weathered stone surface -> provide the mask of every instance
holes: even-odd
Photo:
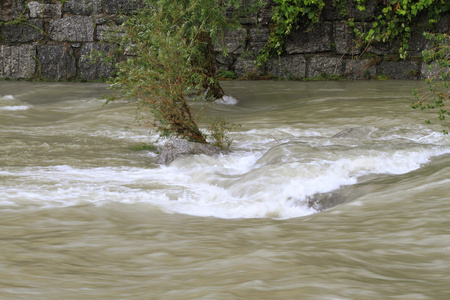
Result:
[[[396,79],[427,78],[433,75],[418,63],[401,61],[397,63],[386,61],[398,54],[399,43],[372,43],[369,49],[365,49],[365,53],[377,54],[384,63],[374,66],[373,62],[364,60],[355,61],[350,58],[361,53],[361,49],[355,49],[355,36],[351,28],[346,25],[347,18],[354,18],[360,29],[364,26],[366,30],[371,27],[380,9],[377,5],[380,0],[365,0],[366,12],[360,12],[354,2],[348,2],[346,9],[347,15],[343,16],[340,8],[334,7],[334,0],[325,0],[325,6],[322,11],[321,22],[310,29],[303,27],[292,32],[287,39],[286,50],[280,59],[273,59],[268,62],[266,71],[270,74],[283,78],[316,77],[323,73],[339,75],[345,74],[349,79],[364,79],[380,75],[386,75]],[[68,52],[74,51],[77,74],[86,79],[108,74],[109,70],[96,64],[92,65],[82,58],[81,53],[90,52],[92,47],[98,47],[88,44],[98,41],[106,41],[104,37],[110,33],[115,34],[115,28],[122,23],[119,15],[130,14],[146,5],[144,0],[67,0],[63,1],[49,0],[0,0],[0,22],[17,19],[22,16],[26,19],[14,24],[3,24],[0,28],[0,45],[10,46],[15,44],[35,43],[64,46]],[[225,32],[224,39],[214,47],[217,52],[217,69],[232,71],[239,77],[258,75],[263,73],[255,64],[256,56],[266,44],[270,33],[273,0],[262,0],[263,6],[258,12],[250,15],[243,13],[241,19],[244,26],[241,30],[232,30]],[[421,31],[412,32],[408,52],[410,56],[420,56],[422,51],[430,47],[430,42],[423,37]],[[1,64],[8,77],[32,73],[33,65],[25,64],[20,70],[31,69],[18,73],[16,64],[5,68],[5,57]],[[450,14],[445,14],[434,28],[438,32],[449,33]],[[20,57],[23,61],[26,56],[17,54],[18,48],[4,48],[2,53],[8,57]],[[71,62],[66,65],[67,73],[55,73],[57,78],[71,77],[74,73]],[[220,54],[223,46],[227,47],[230,55],[226,57]],[[260,0],[242,0],[241,4],[250,5]],[[425,14],[418,23],[427,24],[427,18]],[[231,7],[226,13],[229,17],[233,11]],[[10,64],[15,64],[17,60],[9,60]],[[125,55],[136,55],[130,52]]]
[[[297,79],[306,77],[306,58],[302,55],[291,55],[289,56],[284,56],[272,59],[268,61],[267,66],[267,73],[274,76],[279,78],[290,79]]]
[[[215,51],[221,51],[224,47],[228,53],[235,54],[241,54],[244,50],[245,45],[247,37],[247,33],[246,29],[239,29],[237,30],[226,30],[223,35],[223,37],[215,46]]]
[[[316,194],[311,197],[307,197],[307,205],[311,208],[315,209],[317,211],[324,211],[332,208],[338,205],[345,203],[349,201],[344,194],[343,194],[339,192],[329,192],[331,193],[326,193]]]
[[[108,1],[104,1],[104,5],[106,13],[111,14],[116,14],[121,13],[128,14],[141,7],[141,1],[137,0],[110,0]]]
[[[438,73],[439,74],[444,74],[448,72],[450,72],[450,68],[445,68],[443,69],[435,62],[428,64],[424,62],[421,66],[421,70],[420,79],[429,79],[434,78],[439,79]]]
[[[342,11],[340,7],[335,5],[337,3],[333,0],[324,0],[325,6],[323,7],[322,14],[325,21],[332,21],[347,20],[352,17],[356,21],[370,21],[374,19],[375,15],[375,11],[379,0],[366,0],[364,3],[365,7],[365,11],[361,11],[357,8],[357,4],[353,1],[348,1],[346,7],[344,7],[346,14],[345,16],[342,15]]]
[[[272,9],[266,7],[259,12],[258,17],[258,25],[263,27],[268,28],[272,22]]]
[[[324,21],[335,21],[343,19],[340,13],[339,8],[334,5],[334,0],[324,0],[324,4],[325,4],[322,10],[322,14]]]
[[[236,59],[235,65],[234,72],[237,77],[241,77],[258,76],[262,74],[261,70],[260,70],[256,64],[256,59],[253,57],[246,57],[241,56]]]
[[[30,20],[25,23],[21,24],[6,24],[0,28],[3,36],[6,42],[11,43],[25,43],[39,40],[44,38],[43,29],[43,20]]]
[[[55,80],[70,79],[76,77],[76,70],[75,59],[73,51],[70,46],[58,45],[37,45],[37,58],[40,64],[40,74],[43,78],[48,79]]]
[[[375,12],[376,8],[379,3],[379,0],[366,0],[364,4],[365,5],[365,9],[364,11],[360,11],[357,7],[357,3],[353,1],[348,1],[347,6],[347,14],[346,18],[352,18],[356,21],[370,21],[374,19],[376,17]]]
[[[12,79],[19,79],[30,78],[34,74],[36,65],[35,56],[35,47],[31,45],[27,45],[11,46],[2,45],[0,48],[0,77],[6,77]]]
[[[190,142],[186,140],[182,139],[172,139],[165,143],[163,147],[159,149],[158,163],[167,165],[176,159],[180,157],[203,154],[211,156],[217,155],[228,152],[220,148],[209,144],[205,144]]]
[[[216,57],[215,55],[216,60],[216,64],[217,70],[231,70],[234,62],[233,56],[229,55],[226,56],[221,53],[216,53]]]
[[[287,39],[286,44],[286,54],[295,54],[310,53],[327,51],[331,51],[331,40],[332,28],[330,23],[321,23],[313,27],[310,31],[306,31],[307,28],[301,27],[290,34]]]
[[[383,43],[375,42],[368,48],[368,52],[378,55],[382,56],[383,55],[398,54],[398,50],[400,45],[398,42],[388,43]]]
[[[371,59],[348,59],[344,61],[345,76],[349,79],[357,80],[374,78],[376,75],[376,68]]]
[[[437,32],[450,34],[450,14],[447,13],[446,15],[443,15],[436,25],[436,28]]]
[[[82,0],[84,1],[76,0],[70,0],[66,2],[65,2],[63,7],[65,12],[72,13],[70,14],[85,15],[98,14],[102,12],[101,0]]]
[[[97,43],[87,43],[82,46],[80,52],[79,71],[80,75],[83,79],[90,80],[94,80],[107,78],[113,75],[114,71],[115,71],[114,64],[116,62],[115,57],[113,51],[117,46],[111,44]],[[99,52],[104,53],[106,57],[110,58],[112,60],[109,62],[103,61],[99,58],[94,60],[89,56],[94,53]]]
[[[332,136],[332,138],[343,138],[347,136],[353,131],[354,131],[354,128],[348,128],[346,129],[345,129]]]
[[[7,21],[12,20],[18,18],[21,14],[25,14],[26,10],[26,1],[24,0],[1,0],[0,3],[0,21]]]
[[[120,38],[124,36],[126,34],[122,31],[120,31],[120,26],[114,25],[99,25],[97,26],[96,35],[96,40],[101,41],[106,41],[111,38]]]
[[[34,1],[32,1],[28,3],[29,13],[30,17],[33,18],[61,18],[62,14],[61,4],[58,0],[58,3],[45,3]]]
[[[50,28],[49,32],[51,39],[56,41],[79,42],[87,42],[94,41],[94,24],[93,17],[89,16],[70,16],[60,19],[54,19],[50,21]]]
[[[250,47],[250,51],[254,53],[254,54],[258,54],[266,45],[269,38],[270,30],[267,28],[252,28],[254,29],[250,29],[249,35]]]
[[[334,24],[333,32],[334,38],[334,43],[336,47],[336,53],[342,55],[342,54],[353,55],[357,55],[361,53],[361,50],[358,48],[356,48],[355,35],[354,37],[353,29],[348,26],[345,22],[339,22]]]
[[[418,62],[414,61],[385,61],[380,63],[378,67],[378,75],[384,75],[388,76],[393,79],[401,79],[405,80],[418,79],[420,72],[420,66]]]
[[[306,75],[309,78],[315,78],[322,74],[331,75],[341,75],[344,73],[342,69],[343,67],[343,61],[338,57],[316,56],[312,56],[307,64],[307,68]]]

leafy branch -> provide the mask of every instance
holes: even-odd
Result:
[[[437,110],[438,118],[441,122],[445,120],[446,116],[450,116],[450,104],[448,101],[450,97],[450,36],[446,34],[439,34],[425,33],[426,37],[434,41],[434,47],[429,50],[423,51],[422,55],[425,62],[430,63],[428,67],[432,75],[426,79],[427,87],[420,89],[416,89],[412,92],[416,98],[415,102],[410,105],[414,109],[423,109]],[[444,134],[448,134],[448,129],[443,129]],[[426,123],[431,123],[428,119]]]
[[[187,97],[192,94],[201,99],[220,98],[224,95],[216,74],[214,51],[214,45],[223,30],[230,25],[225,13],[228,6],[237,5],[238,1],[192,0],[173,1],[169,0],[146,0],[146,6],[134,15],[127,17],[121,28],[122,34],[117,35],[121,51],[128,57],[117,65],[117,75],[112,79],[111,86],[118,94],[108,101],[118,98],[127,98],[136,100],[140,124],[155,129],[162,137],[177,137],[200,143],[213,143],[221,147],[227,146],[226,132],[232,128],[224,122],[211,122],[212,141],[208,141],[208,136],[200,130],[198,124],[202,111],[198,112],[192,110]]]

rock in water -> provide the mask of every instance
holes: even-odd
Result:
[[[158,163],[168,165],[177,158],[185,156],[203,154],[212,156],[228,152],[216,146],[208,144],[204,144],[200,143],[192,142],[182,139],[172,139],[167,141],[164,146],[159,149]]]
[[[313,197],[308,197],[307,202],[309,207],[314,209],[318,211],[322,211],[327,210],[334,207],[338,205],[350,201],[346,198],[344,194],[337,192],[331,192],[329,193],[318,194],[311,196]]]
[[[348,136],[354,129],[355,128],[349,128],[345,129],[332,136],[332,138],[343,138]]]

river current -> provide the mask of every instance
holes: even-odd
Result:
[[[144,143],[160,146],[165,142],[148,130],[136,128],[133,102],[121,101],[105,106],[101,96],[108,92],[106,84],[40,83],[2,81],[0,89],[0,299],[333,299],[450,299],[450,137],[442,134],[442,125],[437,122],[427,125],[423,120],[436,118],[431,112],[411,110],[412,89],[421,84],[415,81],[307,82],[260,81],[223,82],[224,89],[230,97],[210,105],[205,114],[226,116],[229,121],[242,124],[232,136],[231,153],[214,158],[203,155],[178,159],[167,166],[158,166],[156,154],[148,150],[136,151]],[[350,127],[350,132],[342,137],[332,136]]]

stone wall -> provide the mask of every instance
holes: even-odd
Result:
[[[324,74],[343,76],[353,79],[373,78],[381,75],[395,79],[414,79],[427,77],[428,72],[419,55],[427,46],[427,42],[423,37],[421,32],[415,32],[410,43],[410,58],[406,61],[395,59],[395,47],[389,44],[377,44],[364,51],[363,58],[355,59],[363,51],[355,47],[354,36],[344,21],[350,17],[355,19],[361,27],[369,25],[378,0],[370,0],[365,17],[352,6],[347,7],[348,16],[342,17],[330,0],[323,13],[322,22],[309,31],[301,26],[288,37],[285,51],[281,56],[269,60],[264,67],[258,68],[255,63],[257,54],[266,44],[269,32],[271,0],[266,0],[267,5],[257,13],[243,17],[241,29],[225,32],[223,40],[217,46],[217,65],[219,69],[233,72],[236,76],[250,78],[265,75],[288,79],[315,78]],[[20,79],[35,78],[54,80],[94,80],[103,79],[112,75],[114,71],[113,64],[90,60],[88,56],[97,51],[112,52],[116,46],[102,41],[105,32],[113,31],[121,23],[119,14],[129,14],[141,7],[141,0],[69,0],[65,1],[53,0],[0,0],[0,20],[3,24],[0,28],[0,78]],[[438,31],[449,32],[449,16],[445,16],[438,25]],[[219,51],[223,45],[227,47],[229,55],[225,57]]]
[[[0,5],[0,20],[3,24],[0,29],[1,38],[0,43],[0,78],[22,79],[29,78],[39,78],[53,80],[95,80],[110,77],[114,70],[113,65],[99,61],[94,61],[88,58],[94,51],[105,51],[110,54],[115,46],[102,41],[102,33],[120,24],[119,14],[130,13],[140,5],[139,1],[133,0],[113,0],[109,1],[95,0],[71,0],[65,1],[41,0],[37,1],[15,0],[1,0]]]
[[[347,16],[341,16],[340,12],[333,4],[333,0],[325,0],[326,4],[322,14],[321,22],[311,29],[301,25],[287,37],[285,51],[281,56],[270,59],[263,68],[257,68],[255,62],[258,53],[267,42],[269,33],[271,0],[268,0],[266,7],[243,22],[243,29],[227,32],[223,44],[227,46],[230,53],[229,57],[218,56],[218,65],[220,69],[234,72],[239,77],[256,77],[262,75],[270,75],[278,78],[291,79],[316,78],[325,75],[333,75],[345,77],[351,79],[389,78],[394,79],[415,79],[426,78],[430,76],[427,65],[422,63],[421,52],[429,47],[429,41],[424,38],[422,31],[413,32],[409,45],[409,59],[400,61],[397,54],[398,46],[387,43],[374,44],[366,49],[358,49],[355,42],[356,38],[352,28],[347,25],[346,20],[353,17],[358,28],[371,28],[374,18],[378,0],[366,0],[366,11],[364,15],[352,4],[347,5]],[[435,30],[439,32],[450,33],[450,15],[445,15],[436,26]],[[426,24],[426,17],[422,22]]]

